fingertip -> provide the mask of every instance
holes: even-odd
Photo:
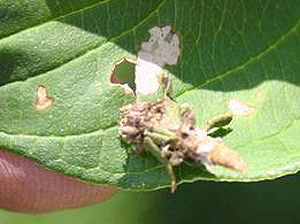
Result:
[[[43,167],[30,160],[18,155],[5,151],[0,151],[0,208],[8,210],[29,213],[37,213],[82,207],[107,200],[118,191],[115,187],[103,186],[82,182],[78,180],[61,174]]]

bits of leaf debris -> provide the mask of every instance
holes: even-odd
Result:
[[[165,111],[163,106],[164,102],[160,100],[160,102],[154,104],[143,102],[145,103],[140,103],[130,104],[120,109],[121,118],[120,127],[120,133],[121,137],[130,141],[134,142],[139,143],[143,141],[144,133],[147,129],[153,127],[159,123],[162,119]]]
[[[171,192],[174,192],[176,188],[176,181],[174,172],[172,167],[183,162],[190,164],[201,164],[205,166],[214,165],[221,165],[240,172],[245,172],[247,169],[246,165],[238,153],[223,144],[220,137],[215,138],[208,135],[208,130],[200,129],[195,126],[195,112],[186,105],[180,105],[166,96],[165,99],[155,103],[137,103],[128,105],[120,109],[121,119],[119,132],[123,139],[137,144],[137,152],[141,152],[141,147],[153,154],[160,162],[164,164],[170,177],[171,187]],[[214,120],[211,124],[221,123]],[[224,125],[229,124],[225,122]]]
[[[212,164],[225,166],[232,169],[242,172],[246,172],[246,166],[242,159],[240,158],[238,153],[230,149],[222,143],[221,137],[214,138],[209,136],[207,131],[195,127],[195,115],[194,111],[186,106],[182,107],[179,106],[178,109],[183,108],[184,113],[178,113],[181,117],[167,117],[167,114],[175,114],[173,113],[168,113],[166,108],[171,108],[165,106],[168,102],[167,100],[163,100],[156,103],[145,103],[147,102],[131,104],[121,108],[120,136],[124,139],[135,143],[139,143],[139,147],[142,147],[145,136],[150,137],[160,150],[163,158],[164,157],[168,158],[171,165],[177,165],[184,161],[193,164],[212,165]],[[179,125],[173,126],[169,124],[171,122],[181,124]]]

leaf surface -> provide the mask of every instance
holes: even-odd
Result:
[[[118,134],[119,108],[134,101],[134,97],[122,88],[110,85],[110,74],[114,63],[125,57],[135,59],[141,43],[149,38],[148,31],[151,27],[170,25],[181,38],[181,55],[177,65],[165,67],[172,78],[173,92],[177,101],[181,103],[189,103],[197,111],[197,123],[199,127],[216,115],[227,112],[229,100],[236,99],[254,108],[254,113],[247,117],[236,117],[231,124],[233,131],[224,138],[226,145],[239,152],[249,166],[249,171],[243,175],[221,167],[212,167],[207,171],[201,168],[184,164],[175,168],[178,182],[191,182],[200,179],[238,181],[253,181],[269,179],[296,172],[300,169],[300,142],[299,138],[300,124],[300,65],[299,61],[300,55],[300,6],[297,1],[238,1],[154,0],[150,1],[136,0],[91,0],[81,1],[61,0],[21,1],[5,0],[0,3],[0,93],[0,147],[30,158],[47,167],[86,181],[117,186],[124,189],[137,190],[150,190],[167,186],[169,182],[168,176],[162,165],[151,156],[142,156],[134,154],[131,147],[120,141]],[[53,101],[49,108],[42,110],[36,110],[37,90],[39,86],[44,87]]]

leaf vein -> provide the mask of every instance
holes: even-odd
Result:
[[[298,18],[298,19],[294,26],[285,33],[278,38],[274,43],[268,46],[261,52],[256,55],[250,57],[248,60],[237,66],[212,78],[207,80],[203,83],[197,86],[189,88],[184,91],[179,93],[176,97],[179,97],[188,92],[195,90],[200,89],[220,79],[223,79],[229,75],[235,72],[239,71],[243,69],[252,63],[260,59],[274,50],[279,45],[292,35],[297,32],[300,26],[300,18]]]
[[[56,70],[70,63],[80,59],[89,53],[100,48],[105,46],[110,43],[118,39],[134,30],[141,25],[156,13],[160,10],[160,8],[164,5],[167,0],[163,0],[157,7],[144,18],[140,21],[134,25],[130,28],[116,36],[108,39],[107,38],[106,42],[100,44],[100,45],[92,47],[93,48],[88,49],[80,54],[76,55],[75,57],[71,58],[70,59],[55,67],[51,68],[48,70],[44,70],[43,72],[32,77],[30,77],[24,80],[20,81],[11,82],[6,84],[7,85],[17,82],[23,82],[27,80],[46,73],[51,71]],[[4,86],[6,85],[1,85]]]
[[[249,141],[248,143],[241,145],[235,147],[236,149],[245,147],[246,146],[254,144],[260,144],[257,142],[260,142],[265,141],[274,137],[277,137],[277,139],[279,135],[283,132],[289,128],[294,125],[295,122],[300,120],[300,118],[294,118],[290,123],[281,129],[274,133],[269,135],[262,138],[254,139],[253,141]]]
[[[2,39],[8,38],[21,32],[25,32],[24,31],[44,25],[46,23],[53,21],[73,15],[77,13],[82,13],[84,11],[100,5],[103,4],[107,3],[113,0],[104,0],[87,6],[80,9],[75,10],[71,12],[65,13],[67,14],[57,16],[55,17],[51,17],[47,20],[44,20],[40,22],[42,23],[38,23],[29,27],[23,28],[25,29],[21,29],[13,33],[8,34],[8,35],[1,38]]]

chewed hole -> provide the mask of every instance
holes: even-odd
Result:
[[[111,75],[110,78],[110,83],[112,84],[121,86],[127,90],[128,90],[134,93],[134,95],[136,91],[135,76],[135,66],[136,66],[135,62],[129,59],[125,58],[124,58],[119,61],[115,63],[112,69]]]

